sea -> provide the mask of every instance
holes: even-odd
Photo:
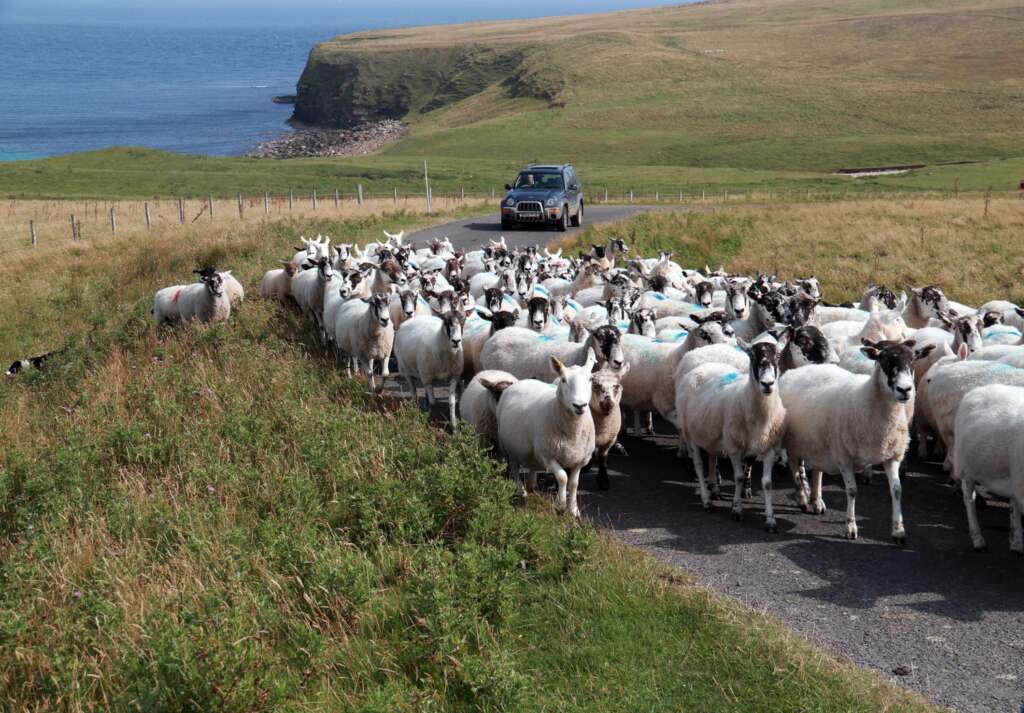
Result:
[[[183,153],[224,156],[243,155],[261,142],[290,131],[287,123],[293,106],[273,104],[273,96],[293,94],[312,45],[351,30],[341,26],[214,28],[210,29],[103,25],[57,25],[25,21],[0,24],[0,161],[25,160],[115,146],[144,146]]]

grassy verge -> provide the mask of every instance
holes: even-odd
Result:
[[[872,200],[778,206],[741,206],[708,213],[663,213],[642,215],[621,223],[592,227],[577,237],[555,243],[568,249],[584,248],[613,234],[624,235],[637,254],[650,255],[658,251],[675,251],[675,259],[686,266],[723,265],[730,271],[748,274],[770,272],[786,279],[815,274],[821,281],[827,300],[857,299],[871,282],[899,288],[909,285],[940,284],[951,298],[974,306],[995,298],[1024,302],[1024,259],[1015,247],[1024,224],[1024,201],[1010,198],[990,200],[987,215],[983,197],[958,200],[932,199]]]
[[[362,386],[339,376],[297,316],[250,297],[228,323],[155,335],[147,315],[153,288],[186,277],[194,264],[211,261],[234,270],[252,294],[261,271],[287,252],[295,232],[323,230],[347,239],[377,238],[382,227],[414,226],[423,218],[400,216],[321,224],[265,223],[242,238],[211,230],[190,236],[156,232],[150,241],[113,240],[67,249],[53,271],[54,254],[30,254],[0,269],[8,288],[0,303],[0,350],[18,352],[64,344],[68,348],[47,371],[0,383],[0,707],[12,710],[72,710],[631,711],[926,711],[929,706],[871,673],[838,663],[772,622],[677,579],[641,555],[608,542],[590,528],[553,517],[540,499],[524,508],[470,433],[442,433],[408,405],[368,398]]]

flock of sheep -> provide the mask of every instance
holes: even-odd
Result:
[[[558,484],[556,508],[578,516],[577,491],[581,470],[596,462],[599,488],[608,489],[607,458],[622,431],[622,410],[632,411],[635,435],[653,434],[653,413],[679,431],[679,455],[691,457],[706,510],[719,494],[718,458],[728,458],[734,475],[732,514],[740,517],[755,461],[760,461],[766,526],[775,531],[771,478],[776,464],[788,464],[802,509],[822,514],[822,473],[840,474],[846,490],[846,537],[856,539],[857,475],[880,464],[886,475],[892,499],[892,538],[903,544],[900,469],[914,430],[921,457],[942,448],[947,468],[961,485],[974,548],[985,547],[975,513],[975,491],[1010,499],[1012,550],[1024,552],[1020,514],[1024,499],[1024,312],[1011,302],[994,301],[976,308],[950,302],[938,287],[929,286],[898,295],[884,286],[870,286],[857,304],[826,305],[815,277],[788,283],[760,274],[756,278],[683,268],[669,254],[628,260],[628,246],[619,238],[572,258],[535,248],[509,250],[503,240],[463,255],[446,238],[417,249],[399,235],[386,234],[386,241],[359,246],[306,239],[293,257],[262,277],[261,296],[297,306],[349,371],[367,375],[373,389],[391,374],[391,357],[414,399],[422,386],[428,406],[435,402],[435,384],[447,385],[449,417],[454,424],[457,412],[507,459],[510,475],[532,490],[539,472],[552,473]],[[160,289],[153,304],[156,323],[226,320],[242,288],[230,274],[204,268],[199,283]]]

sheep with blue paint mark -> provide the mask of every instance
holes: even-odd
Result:
[[[734,517],[739,518],[742,513],[742,486],[745,470],[744,459],[753,458],[763,461],[762,488],[764,494],[766,526],[770,533],[778,531],[772,504],[772,469],[779,456],[784,430],[786,412],[778,393],[779,359],[787,338],[783,337],[782,342],[764,341],[751,345],[738,342],[748,360],[747,368],[740,372],[728,364],[705,363],[688,372],[676,385],[677,415],[681,436],[687,443],[700,486],[700,495],[705,509],[711,509],[711,500],[705,477],[703,455],[728,457],[732,464],[735,486],[732,510]]]

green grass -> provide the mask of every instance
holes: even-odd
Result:
[[[446,435],[408,404],[367,396],[364,385],[342,378],[298,316],[253,297],[261,270],[288,252],[295,233],[325,230],[344,239],[376,239],[382,227],[415,226],[423,218],[400,216],[349,222],[267,223],[245,236],[156,231],[150,241],[113,240],[67,249],[47,281],[34,277],[54,255],[25,255],[0,268],[9,288],[0,305],[0,350],[26,354],[33,347],[67,347],[46,371],[0,383],[0,708],[18,710],[624,711],[926,711],[927,705],[872,674],[835,661],[770,621],[692,585],[584,526],[554,517],[542,498],[521,505],[514,489],[466,430]],[[154,334],[148,315],[152,291],[207,261],[235,270],[251,294],[228,323]],[[17,332],[30,329],[31,345]]]

